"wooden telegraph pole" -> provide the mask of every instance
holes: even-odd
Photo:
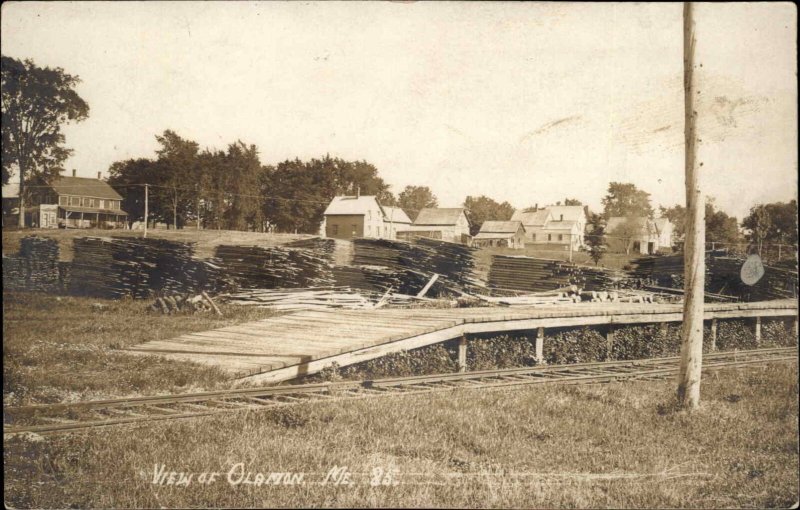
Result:
[[[694,409],[699,407],[702,357],[704,302],[705,264],[705,212],[704,199],[699,180],[699,170],[703,163],[696,160],[696,123],[695,98],[698,93],[694,68],[695,38],[692,2],[685,2],[683,11],[684,83],[685,118],[685,178],[687,211],[684,256],[684,270],[685,274],[681,356],[678,385],[678,401],[683,408]]]

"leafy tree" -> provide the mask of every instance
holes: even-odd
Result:
[[[61,68],[38,67],[30,60],[20,61],[3,55],[0,59],[0,87],[2,91],[2,183],[7,184],[15,168],[19,173],[19,226],[24,227],[24,203],[27,192],[26,183],[31,177],[47,182],[64,170],[60,167],[72,151],[64,146],[65,139],[60,127],[70,122],[79,122],[88,117],[89,106],[74,90],[80,78],[68,74]]]
[[[705,216],[706,238],[706,242],[734,244],[738,242],[739,238],[738,223],[737,219],[716,208],[714,197],[707,197],[705,207]],[[685,233],[686,211],[685,207],[680,205],[676,205],[670,208],[660,207],[660,213],[662,217],[667,217],[674,226],[674,232],[679,239],[683,238]]]
[[[295,231],[306,233],[315,233],[319,230],[325,208],[335,194],[336,186],[336,176],[329,166],[323,160],[312,160],[308,164],[297,159],[283,161],[274,168],[268,168],[262,180],[262,192],[265,196],[264,205],[264,216],[274,226],[283,231]]]
[[[224,216],[227,229],[239,230],[260,229],[262,222],[263,212],[260,199],[257,193],[263,169],[259,159],[256,145],[246,145],[239,141],[229,146],[222,159],[222,169],[227,206]]]
[[[761,204],[751,208],[750,213],[743,221],[743,226],[749,230],[748,239],[752,242],[756,242],[759,248],[759,252],[761,252],[763,241],[767,238],[769,233],[773,228],[772,218],[766,205]]]
[[[766,204],[767,211],[772,219],[771,227],[767,233],[767,239],[771,242],[796,245],[798,240],[798,226],[797,222],[798,216],[797,200],[792,200],[786,203],[778,202]]]
[[[594,213],[589,218],[588,227],[589,225],[589,232],[586,236],[585,240],[587,245],[590,258],[598,265],[600,260],[602,259],[607,249],[605,235],[605,221],[601,215]]]
[[[484,221],[491,220],[505,221],[511,218],[514,212],[514,208],[507,202],[500,203],[488,197],[482,195],[477,197],[467,196],[463,206],[467,209],[467,215],[470,222],[470,235],[476,235]]]
[[[432,192],[428,186],[407,186],[399,195],[398,204],[413,222],[415,220],[420,210],[424,208],[437,207],[438,203],[436,196]]]
[[[123,197],[121,208],[129,214],[128,223],[144,220],[144,196],[145,192],[143,184],[153,183],[157,180],[159,172],[157,162],[144,158],[137,158],[113,163],[110,167],[108,183],[118,191]]]
[[[603,216],[607,220],[612,217],[643,217],[652,218],[653,214],[653,210],[650,201],[650,194],[644,191],[637,189],[634,184],[628,183],[610,182],[608,189],[607,194],[602,200],[602,204],[604,208]]]
[[[640,216],[628,216],[609,233],[615,238],[613,244],[624,249],[626,254],[629,254],[633,243],[634,238],[638,237],[642,231],[642,220]]]
[[[191,206],[192,201],[196,198],[198,191],[195,185],[199,176],[198,156],[199,146],[196,142],[184,139],[171,130],[167,130],[160,136],[155,137],[162,146],[157,152],[158,157],[157,161],[160,175],[154,195],[158,198],[162,208],[166,206],[171,207],[173,228],[182,228],[186,218],[186,212]]]
[[[566,206],[578,206],[583,205],[581,201],[577,199],[570,198],[566,198],[564,202],[565,207]]]

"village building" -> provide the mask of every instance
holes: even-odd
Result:
[[[121,209],[122,196],[103,180],[99,171],[97,179],[77,177],[73,169],[73,176],[59,176],[46,186],[33,189],[25,205],[25,225],[37,228],[125,228],[128,213]],[[7,190],[3,189],[4,226],[14,220],[14,207],[18,215],[19,197],[6,197]]]
[[[339,196],[334,198],[324,212],[324,221],[320,232],[326,237],[336,239],[370,238],[379,239],[396,239],[398,231],[410,229],[412,223],[410,219],[401,208],[380,205],[375,195],[358,195],[356,196]]]
[[[408,231],[413,223],[406,213],[400,207],[382,206],[384,214],[384,237],[390,239],[397,239],[399,231]]]
[[[476,247],[503,247],[515,249],[521,249],[525,248],[526,234],[525,228],[521,221],[484,221],[478,234],[472,238],[472,245]]]
[[[465,244],[469,244],[470,240],[470,224],[464,208],[425,208],[421,210],[408,231],[403,235],[407,236],[412,235],[428,237],[439,239],[450,242]]]
[[[646,254],[652,255],[658,252],[671,250],[672,244],[673,226],[667,218],[660,218],[653,220],[643,217],[610,217],[605,228],[607,243],[610,251],[615,252]]]
[[[553,245],[560,248],[577,250],[583,247],[585,243],[584,236],[587,221],[584,206],[561,206],[557,205],[525,212],[520,210],[515,211],[511,219],[522,222],[525,229],[528,244],[539,245]]]

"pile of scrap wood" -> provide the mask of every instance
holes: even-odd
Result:
[[[220,310],[207,293],[203,292],[195,295],[189,294],[184,294],[166,295],[158,297],[151,306],[151,310],[165,314],[190,313],[204,313],[213,310],[219,315],[221,315]]]
[[[243,290],[216,297],[229,304],[261,307],[284,311],[307,310],[338,308],[374,308],[374,302],[349,288],[335,287],[304,289],[259,289]]]
[[[161,239],[85,237],[73,239],[74,256],[70,272],[69,290],[71,294],[110,298],[130,297],[135,298],[148,298],[154,293],[174,293],[197,292],[204,290],[215,292],[229,285],[220,273],[219,268],[211,262],[193,257],[194,243],[182,243]]]
[[[331,267],[330,254],[320,253],[315,249],[298,248],[220,245],[215,249],[215,259],[222,270],[238,288],[261,288],[265,289],[331,286],[334,282]]]
[[[58,242],[53,239],[34,235],[25,237],[21,239],[20,251],[17,255],[3,256],[3,285],[6,290],[21,290],[51,292],[60,291],[62,287],[59,269],[59,251]]]

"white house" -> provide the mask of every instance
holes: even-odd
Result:
[[[436,237],[449,242],[463,243],[465,239],[469,239],[469,222],[464,208],[424,208],[419,213],[409,230],[415,232],[425,232],[425,235],[435,234]]]
[[[410,228],[412,222],[402,209],[395,207],[381,206],[375,196],[335,196],[324,212],[324,219],[321,230],[321,234],[329,238],[344,239],[363,238],[395,239],[397,232]]]
[[[572,250],[579,250],[584,244],[584,234],[586,223],[586,216],[583,206],[549,206],[543,209],[526,212],[517,209],[512,217],[512,221],[521,221],[525,228],[528,244],[541,245],[557,245],[566,249],[572,244]]]

